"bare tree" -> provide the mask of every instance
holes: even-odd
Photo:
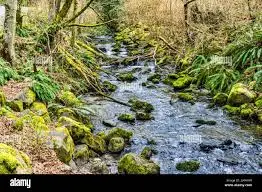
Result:
[[[2,49],[3,57],[4,59],[9,62],[13,65],[15,64],[15,50],[14,46],[15,42],[16,24],[17,3],[17,0],[7,0],[5,3],[5,13],[4,30],[4,34],[3,51]]]

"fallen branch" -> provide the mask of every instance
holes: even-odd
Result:
[[[113,21],[114,21],[116,20],[112,20],[102,23],[88,25],[84,24],[77,24],[75,23],[64,26],[67,27],[98,27],[104,25]]]
[[[179,51],[172,46],[161,36],[159,36],[159,39],[163,41],[170,49],[176,52],[177,52]]]

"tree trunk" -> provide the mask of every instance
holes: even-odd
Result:
[[[77,27],[72,27],[72,31],[71,46],[74,47],[75,46],[77,31]],[[74,1],[73,4],[74,2],[73,7],[73,17],[76,15],[77,11],[78,1],[76,0],[72,0]],[[72,23],[75,23],[76,19],[72,21],[74,22]]]
[[[17,26],[20,28],[22,28],[23,23],[22,8],[22,0],[18,0],[17,12],[16,17]]]
[[[5,13],[4,30],[4,34],[3,53],[3,58],[7,61],[11,63],[11,65],[14,65],[15,63],[15,50],[14,46],[15,42],[16,26],[16,22],[17,4],[17,0],[7,0],[5,4]]]

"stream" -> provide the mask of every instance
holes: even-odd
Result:
[[[145,146],[150,146],[157,152],[151,159],[160,165],[161,170],[161,174],[184,174],[176,169],[176,163],[187,160],[198,160],[201,164],[200,169],[193,174],[262,174],[262,168],[258,165],[262,160],[262,142],[256,139],[247,131],[241,129],[242,123],[247,124],[247,122],[240,122],[232,120],[221,108],[209,108],[210,98],[204,96],[193,104],[179,101],[170,104],[171,93],[174,92],[172,88],[161,83],[152,87],[144,87],[140,85],[146,81],[148,76],[157,70],[154,61],[150,62],[138,61],[133,65],[126,66],[104,65],[101,67],[115,75],[121,72],[130,71],[135,71],[136,81],[129,83],[119,81],[113,76],[101,72],[101,80],[107,80],[119,87],[111,96],[125,102],[132,98],[137,98],[152,104],[155,109],[152,113],[155,119],[148,121],[136,121],[134,125],[117,120],[118,116],[123,113],[134,113],[127,107],[103,98],[90,95],[85,95],[85,100],[90,103],[93,110],[96,111],[96,116],[92,116],[92,121],[95,127],[95,132],[112,129],[103,125],[102,120],[110,120],[117,123],[117,127],[121,127],[130,130],[134,133],[131,143],[120,155],[113,155],[107,154],[101,157],[102,161],[105,161],[109,169],[109,173],[113,174],[117,173],[117,162],[122,155],[130,152],[139,154]],[[97,43],[97,47],[110,57],[127,57],[127,51],[124,47],[117,53],[113,51],[114,40],[110,37],[102,36],[96,39]],[[206,125],[196,126],[195,121],[199,119],[210,120],[216,121],[216,125]],[[83,165],[80,170],[86,168]]]

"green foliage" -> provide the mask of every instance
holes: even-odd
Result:
[[[49,102],[55,99],[56,98],[56,94],[59,90],[59,86],[49,77],[47,75],[40,71],[41,72],[34,73],[30,76],[32,79],[33,80],[32,89],[36,94],[37,98],[45,102]]]
[[[0,85],[4,85],[5,83],[11,79],[18,79],[18,75],[16,71],[9,66],[8,65],[7,61],[6,63],[1,57],[0,60]]]
[[[231,87],[232,84],[237,81],[240,76],[240,74],[237,70],[233,70],[230,65],[228,65],[224,63],[218,62],[209,58],[205,58],[204,56],[198,56],[194,61],[192,65],[192,69],[189,74],[193,74],[196,77],[198,86],[203,85],[207,88],[214,92],[218,92],[217,91],[221,92],[228,91]]]
[[[239,70],[243,70],[251,66],[253,66],[261,64],[262,60],[262,27],[260,23],[259,22],[253,26],[248,26],[243,30],[239,32],[240,34],[235,37],[235,40],[227,46],[226,51],[225,49],[224,55],[233,57],[233,64],[234,68]]]

